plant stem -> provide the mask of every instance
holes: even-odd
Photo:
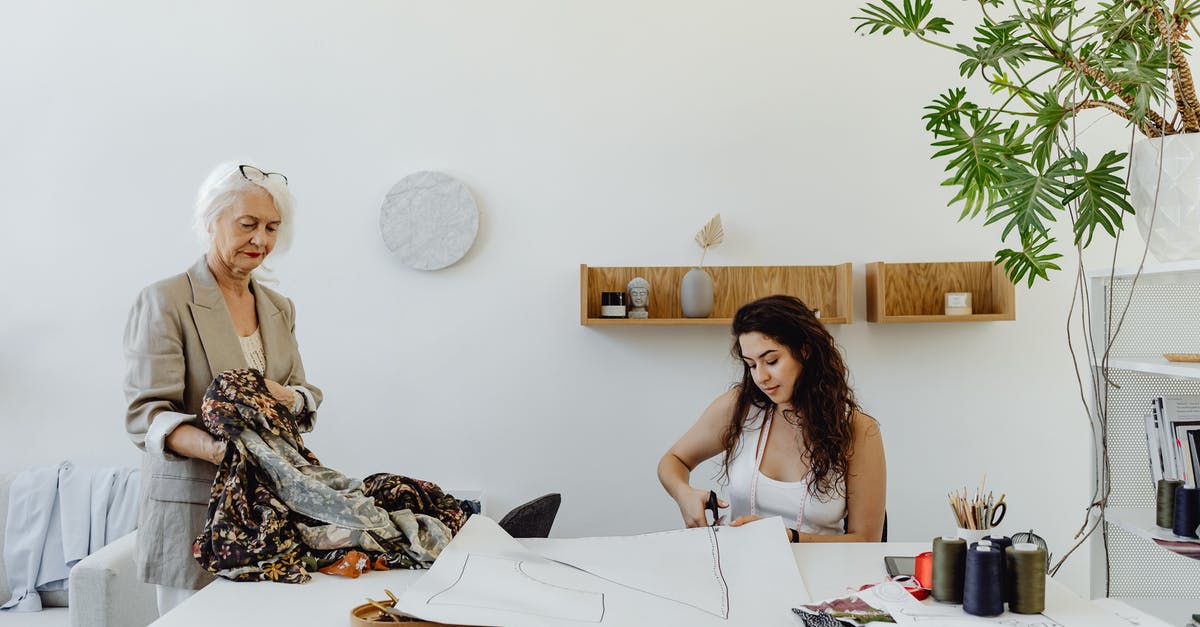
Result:
[[[1200,104],[1197,99],[1190,69],[1186,57],[1179,43],[1179,31],[1170,27],[1160,7],[1154,7],[1151,11],[1169,53],[1170,58],[1174,66],[1172,72],[1177,109],[1183,118],[1184,126],[1184,132],[1200,132]]]

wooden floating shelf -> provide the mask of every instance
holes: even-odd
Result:
[[[867,264],[867,317],[869,322],[886,323],[1015,321],[1015,290],[1002,268],[989,261],[966,262],[893,263],[875,262]],[[972,294],[973,315],[945,315],[945,296],[946,292],[968,292]]]
[[[710,318],[683,318],[679,297],[680,283],[691,267],[591,267],[581,263],[581,324],[588,326],[729,326],[736,311],[740,306],[762,297],[777,294],[793,295],[804,301],[810,308],[819,309],[824,325],[852,323],[851,263],[837,265],[819,266],[705,266],[714,282],[714,308]],[[638,275],[650,283],[649,319],[600,318],[601,293],[607,291],[625,291],[629,281]]]

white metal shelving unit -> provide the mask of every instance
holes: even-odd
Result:
[[[1150,473],[1144,423],[1152,397],[1171,394],[1200,394],[1200,364],[1167,361],[1164,353],[1200,353],[1200,261],[1188,261],[1144,266],[1139,274],[1136,268],[1088,272],[1089,312],[1093,335],[1093,368],[1099,368],[1097,361],[1108,351],[1108,441],[1112,479],[1105,535],[1093,543],[1093,596],[1113,596],[1179,626],[1194,612],[1200,612],[1200,561],[1169,552],[1153,541],[1161,533],[1154,525],[1155,490]],[[1107,339],[1118,324],[1121,328],[1110,346]],[[1109,581],[1105,581],[1105,552],[1109,561]],[[1130,303],[1122,321],[1118,318],[1126,303]],[[1111,304],[1112,320],[1106,314]]]

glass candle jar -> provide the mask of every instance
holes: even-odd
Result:
[[[626,294],[623,292],[602,292],[601,299],[600,318],[625,318],[627,313],[626,304]]]

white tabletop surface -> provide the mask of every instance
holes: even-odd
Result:
[[[397,595],[425,571],[372,571],[356,579],[315,574],[311,583],[300,585],[265,582],[241,583],[219,579],[153,623],[153,627],[207,627],[226,625],[287,625],[291,627],[341,627],[349,624],[349,611],[369,598],[386,599],[385,588]],[[930,548],[927,543],[812,543],[793,545],[796,561],[813,601],[840,596],[863,585],[883,581],[886,577],[882,559],[883,555],[915,555]],[[1064,586],[1051,579],[1047,582],[1047,614],[1067,627],[1128,627],[1132,624],[1151,625],[1150,621],[1135,623],[1119,618],[1101,606],[1080,598]],[[537,541],[525,541],[532,546]]]

